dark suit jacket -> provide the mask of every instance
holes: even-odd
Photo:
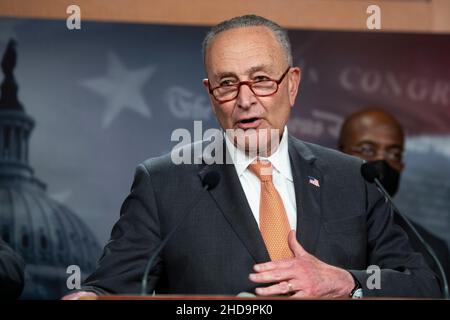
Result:
[[[0,240],[0,299],[15,299],[19,297],[23,289],[24,283],[24,269],[25,265],[23,259],[18,255],[1,239]]]
[[[83,289],[103,293],[138,293],[145,265],[149,257],[179,219],[195,197],[200,193],[205,194],[197,203],[193,212],[186,219],[162,252],[149,280],[149,287],[158,293],[185,294],[226,294],[235,295],[241,292],[254,292],[256,284],[249,281],[248,276],[254,264],[269,261],[269,256],[233,165],[218,164],[174,165],[169,155],[147,160],[138,166],[132,188],[121,209],[121,217],[114,227],[97,269],[85,282]],[[437,281],[434,274],[427,267],[421,255],[413,252],[402,229],[392,222],[390,209],[374,187],[365,183],[360,174],[361,161],[333,150],[300,141],[289,136],[289,153],[294,180],[297,209],[297,238],[306,250],[326,263],[350,270],[363,286],[366,296],[412,296],[435,297],[440,295]],[[365,270],[370,265],[378,265],[381,269],[381,290],[369,290],[366,285],[369,275]],[[212,171],[217,171],[221,177],[219,184],[211,191],[203,191],[201,177]],[[308,176],[320,180],[320,188],[310,184]]]
[[[441,286],[442,290],[444,282],[442,278],[445,277],[449,285],[450,281],[450,258],[448,246],[444,240],[433,234],[417,223],[400,214],[396,211],[394,211],[394,221],[400,225],[405,231],[409,239],[410,244],[415,251],[422,253],[428,266],[438,276]],[[425,246],[419,239],[405,220],[406,218],[417,231],[423,239],[433,250],[443,269],[444,275],[441,275],[439,267],[436,262],[427,250]]]

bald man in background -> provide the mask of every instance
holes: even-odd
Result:
[[[356,112],[349,116],[344,122],[340,133],[338,146],[341,152],[356,156],[374,164],[381,177],[380,181],[388,193],[392,196],[396,194],[399,185],[401,172],[404,168],[403,156],[405,137],[402,127],[398,121],[386,111],[376,108],[367,108]],[[447,281],[450,281],[450,263],[449,250],[446,242],[428,231],[417,223],[410,221],[414,227],[424,239],[434,250],[446,273]],[[402,217],[396,212],[394,218],[396,222],[404,228],[410,238],[410,242],[414,249],[423,253],[428,264],[437,274],[441,278],[438,272],[438,267],[419,240]]]

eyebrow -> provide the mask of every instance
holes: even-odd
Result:
[[[255,73],[259,71],[266,71],[268,72],[272,70],[273,69],[269,66],[264,64],[260,64],[260,65],[253,66],[246,70],[245,74],[251,74]],[[235,72],[220,72],[216,74],[214,74],[214,78],[217,79],[228,77],[238,78]]]
[[[378,147],[378,143],[375,142],[370,140],[363,140],[359,142],[358,141],[357,145],[368,144],[372,145],[373,146]],[[401,144],[392,144],[387,147],[387,149],[395,149],[404,150],[404,149]]]
[[[387,149],[398,149],[402,151],[405,149],[400,145],[398,144],[394,144],[389,146],[388,145]]]
[[[272,71],[272,69],[271,67],[267,65],[262,64],[260,65],[254,66],[247,70],[247,73],[250,74],[260,71],[268,71],[266,72]]]
[[[377,143],[371,140],[361,140],[363,141],[359,141],[356,145],[369,144],[375,146],[377,145]]]

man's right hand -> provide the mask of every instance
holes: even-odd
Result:
[[[87,299],[91,299],[97,297],[97,294],[96,294],[92,292],[82,291],[78,291],[64,296],[63,298],[62,296],[62,300],[78,300],[86,298]]]

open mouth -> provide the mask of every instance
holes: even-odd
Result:
[[[244,129],[257,128],[261,121],[261,119],[256,117],[252,117],[252,118],[243,119],[238,122],[237,124],[239,128]]]
[[[240,123],[244,123],[245,124],[254,122],[259,119],[255,117],[253,118],[245,119],[240,121]]]

